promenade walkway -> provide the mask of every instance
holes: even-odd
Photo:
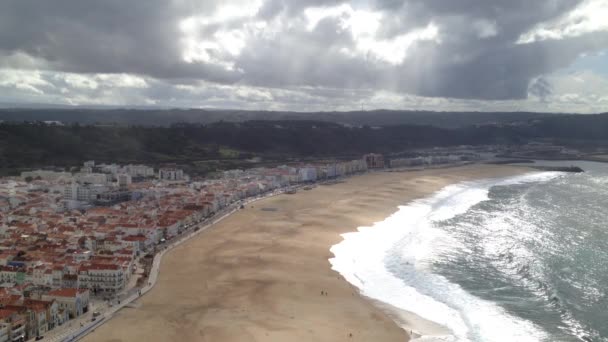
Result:
[[[189,239],[201,233],[222,220],[239,210],[239,207],[259,200],[265,198],[278,195],[283,193],[283,191],[276,191],[263,196],[250,199],[233,205],[216,214],[216,219],[203,221],[196,225],[189,227],[185,234],[182,235],[167,245],[162,247],[162,250],[155,255],[149,275],[147,284],[141,288],[134,288],[120,297],[120,304],[117,303],[110,307],[106,303],[102,304],[97,304],[89,310],[89,312],[76,319],[67,322],[62,326],[48,332],[43,339],[44,341],[61,342],[70,342],[79,340],[95,329],[108,321],[120,310],[128,306],[152,289],[156,285],[160,271],[160,264],[165,253],[180,245]],[[94,311],[101,312],[94,322],[92,320]],[[196,226],[201,228],[196,230]]]

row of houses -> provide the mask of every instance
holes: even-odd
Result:
[[[401,158],[391,159],[389,163],[391,168],[407,167],[448,164],[460,162],[465,161],[472,161],[481,159],[481,157],[477,154],[468,153],[470,154],[439,154],[435,155],[421,156],[409,158]]]
[[[295,167],[283,166],[277,168],[277,169],[286,171],[285,175],[286,183],[288,184],[312,182],[320,180],[332,179],[357,173],[368,171],[368,165],[364,159],[357,159],[357,160],[323,163],[307,164]]]
[[[294,184],[333,178],[367,170],[367,162],[363,159],[317,163],[288,166],[227,171],[222,178],[195,182],[149,181],[130,185],[130,190],[141,194],[141,200],[118,203],[105,207],[91,207],[86,210],[61,210],[57,204],[67,196],[55,190],[56,183],[40,180],[25,182],[0,182],[0,191],[5,184],[6,195],[24,199],[0,214],[0,283],[6,286],[19,286],[30,282],[36,286],[52,288],[73,288],[88,289],[95,293],[117,293],[126,287],[133,272],[136,256],[153,251],[163,239],[171,239],[201,220],[240,200]],[[93,168],[94,164],[90,161],[85,167]]]
[[[127,284],[134,269],[134,255],[113,256],[109,258],[96,256],[89,250],[73,252],[77,255],[72,263],[65,265],[40,265],[31,267],[23,266],[0,265],[0,280],[2,284],[15,286],[30,283],[36,286],[47,288],[74,288],[89,289],[95,293],[116,293],[122,290]]]
[[[25,341],[38,336],[42,336],[49,331],[63,324],[88,312],[89,308],[89,290],[72,288],[57,289],[49,291],[42,291],[30,284],[26,284],[20,287],[9,290],[0,289],[0,342],[17,341]]]

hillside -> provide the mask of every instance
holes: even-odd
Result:
[[[421,111],[392,111],[386,110],[339,112],[313,112],[309,113],[270,111],[218,110],[196,109],[85,109],[75,108],[28,109],[0,109],[0,120],[13,122],[34,121],[60,121],[65,123],[96,124],[134,125],[149,126],[169,126],[175,123],[186,123],[207,124],[220,121],[237,122],[256,120],[299,120],[332,122],[357,126],[366,125],[375,126],[398,125],[428,125],[445,128],[456,128],[472,125],[509,123],[562,115],[547,113],[513,112],[443,112]]]
[[[608,141],[608,115],[553,116],[509,124],[472,125],[453,129],[416,125],[402,125],[379,127],[352,127],[321,121],[249,121],[237,123],[221,122],[204,125],[196,124],[177,124],[167,127],[70,125],[66,126],[49,125],[40,123],[28,124],[0,123],[0,164],[5,173],[24,168],[52,165],[76,165],[87,159],[93,159],[104,162],[129,162],[194,164],[206,161],[239,163],[254,156],[261,156],[265,159],[282,160],[293,158],[314,158],[359,155],[370,152],[392,153],[421,148],[440,146],[500,144],[505,145],[516,145],[534,141],[547,141],[565,145],[584,147],[605,145]]]

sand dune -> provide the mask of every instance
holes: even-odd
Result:
[[[344,183],[319,187],[293,195],[283,195],[256,202],[172,251],[163,258],[158,285],[138,302],[142,303],[137,309],[124,309],[114,319],[86,337],[84,341],[208,341],[212,342],[237,341],[407,341],[408,335],[380,307],[375,305],[329,268],[330,247],[341,240],[340,234],[383,219],[397,210],[397,206],[427,195],[453,182],[472,179],[514,175],[526,169],[504,166],[468,166],[464,167],[401,173],[374,173],[351,178]]]

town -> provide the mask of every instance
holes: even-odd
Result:
[[[239,208],[246,199],[282,192],[293,193],[300,186],[364,172],[370,168],[384,168],[384,161],[381,155],[370,154],[361,159],[346,161],[225,171],[216,179],[192,179],[180,169],[173,166],[157,169],[144,165],[97,164],[93,161],[86,161],[78,172],[39,170],[22,172],[20,177],[11,177],[0,180],[0,321],[0,341],[22,341],[42,337],[49,332],[72,321],[86,316],[90,323],[101,313],[92,309],[120,304],[120,300],[140,291],[142,286],[147,285],[153,256],[182,234],[199,229],[199,225],[230,208]]]

